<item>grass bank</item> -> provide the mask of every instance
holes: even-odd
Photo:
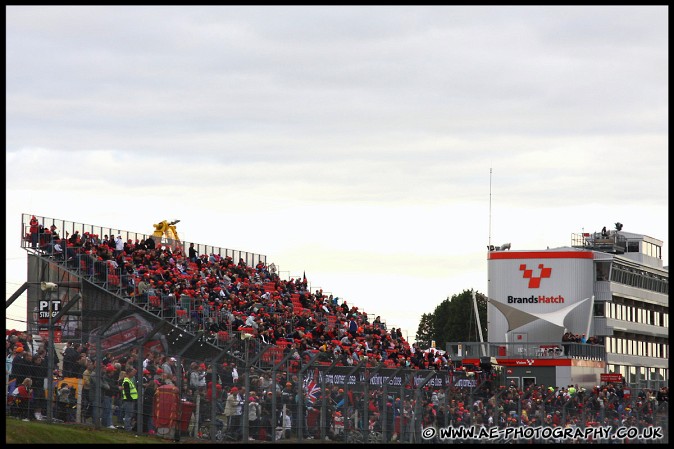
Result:
[[[95,429],[89,426],[74,424],[52,424],[40,421],[31,421],[27,422],[6,416],[6,444],[177,444],[173,441],[154,436],[140,436],[120,430],[104,429]],[[181,441],[181,443],[195,443],[191,438],[190,441]]]

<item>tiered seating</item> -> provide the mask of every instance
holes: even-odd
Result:
[[[304,309],[300,301],[300,296],[298,293],[294,293],[290,296],[293,307],[293,310],[296,315],[300,315],[303,313]]]
[[[283,347],[277,345],[268,349],[262,356],[261,360],[266,363],[275,365],[279,363],[283,358],[283,351],[284,351]]]
[[[218,341],[222,342],[226,342],[229,340],[229,336],[228,332],[224,331],[220,331],[217,333],[217,337]]]
[[[302,323],[280,331],[284,336],[264,357],[270,362],[281,361],[288,340],[307,345],[309,353],[315,353],[318,347],[325,345],[325,351],[331,357],[336,346],[340,346],[348,354],[357,350],[367,342],[373,348],[372,334],[365,312],[343,304],[339,305],[336,299],[327,302],[322,290],[313,295],[307,287],[306,277],[284,281],[268,271],[265,264],[260,262],[255,267],[249,266],[240,258],[238,265],[230,256],[210,260],[202,255],[199,263],[194,263],[178,252],[161,254],[165,250],[136,252],[133,246],[117,256],[107,243],[85,249],[68,244],[68,250],[72,250],[74,267],[95,276],[94,281],[104,283],[118,293],[132,271],[133,284],[137,286],[143,278],[151,284],[146,300],[138,298],[136,290],[123,292],[133,302],[189,331],[204,331],[213,342],[231,341],[234,332],[250,334],[257,339],[271,328],[273,322],[270,313],[280,316],[283,322],[297,320]],[[359,325],[358,335],[353,344],[339,344],[343,330],[340,319],[355,315]],[[409,357],[409,344],[382,332],[381,337],[381,347],[395,346],[398,353]],[[241,324],[256,311],[255,328]],[[379,345],[376,352],[370,359],[382,357]],[[110,264],[113,257],[120,268],[112,269]],[[230,282],[223,281],[223,273],[228,275]],[[268,341],[265,334],[261,341]],[[97,262],[90,258],[97,257]]]
[[[120,280],[119,271],[113,269],[111,265],[108,265],[107,279],[108,279],[109,284],[113,287],[119,287],[120,285]]]
[[[156,308],[161,308],[162,304],[161,303],[160,297],[154,294],[152,294],[148,296],[150,306]]]
[[[253,335],[256,335],[257,332],[256,331],[253,327],[246,327],[242,326],[238,328],[238,332],[239,331],[245,334],[246,333]]]

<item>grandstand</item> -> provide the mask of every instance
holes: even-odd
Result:
[[[227,358],[243,358],[239,347],[241,335],[249,335],[257,353],[267,346],[277,346],[269,351],[280,354],[287,344],[295,343],[302,353],[311,354],[320,350],[333,358],[336,353],[346,361],[367,355],[374,361],[390,359],[400,361],[410,357],[410,346],[403,338],[389,333],[384,323],[370,323],[368,315],[345,301],[341,303],[320,289],[311,293],[307,279],[281,279],[277,271],[269,266],[265,255],[195,243],[169,241],[164,237],[47,217],[24,214],[21,245],[28,253],[28,281],[15,296],[28,289],[27,312],[29,333],[48,338],[48,312],[69,308],[53,329],[55,342],[78,341],[90,345],[93,354],[99,346],[104,353],[121,354],[142,342],[145,347],[172,354],[188,354],[203,359],[213,359],[227,349]],[[340,327],[345,327],[353,316],[359,329],[348,341],[342,341]],[[39,288],[44,281],[60,286],[57,290],[44,292]],[[115,249],[115,241],[120,236],[125,246],[121,251]],[[196,257],[189,258],[187,247],[193,247]],[[30,230],[33,216],[39,225]],[[258,363],[270,362],[268,355]]]

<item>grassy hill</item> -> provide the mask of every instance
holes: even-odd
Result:
[[[6,444],[138,444],[176,444],[173,440],[163,439],[156,436],[137,436],[133,433],[129,433],[122,430],[102,429],[97,430],[89,426],[74,424],[53,424],[37,421],[26,422],[6,416]],[[195,439],[181,439],[181,443],[195,443]]]
[[[155,436],[136,435],[122,430],[115,430],[102,428],[97,430],[90,426],[78,424],[50,424],[45,422],[35,421],[25,422],[12,417],[6,416],[6,445],[21,444],[213,444],[208,440],[203,440],[183,436],[179,442]],[[331,441],[322,441],[317,439],[298,441],[295,437],[273,443],[260,441],[251,442],[255,444],[296,444],[300,443],[307,444],[336,444]],[[219,442],[215,444],[232,444],[237,445],[242,443],[227,443]]]

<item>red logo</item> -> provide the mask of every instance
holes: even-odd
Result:
[[[524,272],[522,277],[529,280],[528,288],[540,288],[540,283],[542,278],[549,278],[551,274],[552,269],[544,267],[544,264],[539,264],[538,267],[540,271],[539,276],[535,277],[533,275],[533,270],[527,269],[526,264],[521,264],[519,269]]]

